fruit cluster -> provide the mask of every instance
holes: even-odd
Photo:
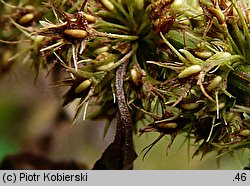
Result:
[[[147,152],[165,135],[171,135],[173,140],[178,133],[186,133],[188,138],[194,138],[199,146],[195,154],[200,153],[204,154],[216,149],[220,155],[237,149],[250,147],[250,87],[250,6],[245,0],[155,0],[73,0],[69,1],[50,1],[37,9],[38,5],[26,4],[19,6],[10,5],[2,1],[6,7],[12,10],[6,17],[5,30],[11,30],[11,34],[6,32],[1,34],[2,42],[20,44],[14,40],[22,40],[21,32],[30,42],[30,46],[7,60],[9,64],[22,54],[29,54],[37,71],[45,67],[51,68],[51,73],[64,74],[58,84],[71,87],[64,96],[64,106],[76,99],[80,99],[76,112],[76,117],[83,113],[83,119],[107,118],[110,123],[116,116],[118,106],[117,102],[117,87],[115,83],[118,77],[116,73],[118,68],[126,63],[125,75],[122,89],[126,98],[126,107],[128,107],[135,130],[139,130],[141,134],[153,131],[159,132],[159,138],[146,148]],[[91,106],[92,113],[88,112]]]

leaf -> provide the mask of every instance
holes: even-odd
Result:
[[[119,132],[118,133],[119,129],[116,133],[115,139],[106,149],[99,160],[96,162],[93,168],[95,170],[125,170],[132,169],[133,167],[133,163],[137,156],[136,152],[134,150],[132,140],[131,138],[131,141],[127,139],[126,135],[123,134]],[[117,126],[122,125],[124,124],[122,123],[118,123]],[[128,143],[125,142],[128,141]],[[131,133],[132,135],[132,130]]]

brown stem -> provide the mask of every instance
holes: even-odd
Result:
[[[123,166],[122,169],[131,169],[133,165],[133,162],[137,156],[134,150],[133,140],[132,137],[132,133],[133,125],[130,113],[127,104],[124,92],[123,85],[124,78],[128,62],[126,62],[120,66],[116,73],[116,83],[115,81],[116,92],[118,107],[118,120],[116,132],[115,141],[119,142],[121,144],[122,150],[121,148],[122,154],[122,162]]]
[[[102,155],[102,156],[94,165],[93,169],[132,169],[134,160],[138,157],[134,149],[132,134],[133,125],[130,113],[127,104],[123,87],[124,78],[129,60],[128,62],[128,58],[124,63],[121,64],[116,72],[115,87],[115,92],[117,99],[118,108],[116,133],[114,141],[109,145]]]

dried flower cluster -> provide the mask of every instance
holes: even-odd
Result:
[[[11,10],[8,16],[3,15],[6,21],[3,25],[5,30],[1,35],[2,40],[17,44],[11,52],[17,52],[19,42],[13,40],[21,40],[20,31],[30,42],[29,47],[7,59],[1,65],[1,71],[10,65],[22,54],[33,60],[33,64],[37,71],[45,67],[51,69],[51,73],[66,73],[68,77],[62,76],[58,85],[71,87],[64,96],[63,106],[79,98],[79,104],[76,110],[76,117],[82,114],[84,119],[106,118],[110,123],[114,117],[118,117],[117,133],[113,148],[117,148],[117,144],[121,145],[122,168],[131,168],[130,165],[137,156],[133,155],[132,129],[137,130],[137,126],[143,122],[144,126],[139,129],[140,133],[151,132],[159,132],[159,137],[154,142],[144,149],[146,154],[164,135],[171,135],[173,141],[177,134],[185,132],[188,138],[194,138],[199,146],[195,154],[200,153],[204,154],[217,149],[219,156],[237,149],[250,147],[250,46],[250,3],[244,0],[174,0],[84,0],[54,1],[46,3],[41,7],[30,2],[21,6],[10,5],[2,1],[5,6]],[[95,112],[88,114],[88,107],[94,107]]]

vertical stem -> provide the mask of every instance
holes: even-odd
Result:
[[[126,71],[128,63],[128,61],[119,66],[119,67],[116,73],[116,79],[115,84],[116,92],[118,107],[118,119],[116,133],[115,140],[113,141],[120,141],[122,150],[123,151],[122,156],[122,169],[131,169],[133,165],[133,162],[136,157],[136,154],[133,148],[134,147],[133,142],[132,135],[133,125],[130,113],[128,108],[127,103],[124,92],[123,86],[124,78]]]
[[[113,142],[107,147],[102,156],[95,164],[93,169],[113,169],[111,170],[118,169],[132,169],[134,160],[138,157],[134,149],[132,134],[133,134],[133,125],[130,113],[128,108],[126,99],[123,86],[127,67],[130,61],[130,57],[137,50],[137,45],[134,45],[132,50],[128,54],[124,56],[123,62],[118,68],[116,72],[115,83],[115,90],[114,92],[117,98],[118,109],[117,116],[117,124],[115,138]]]

